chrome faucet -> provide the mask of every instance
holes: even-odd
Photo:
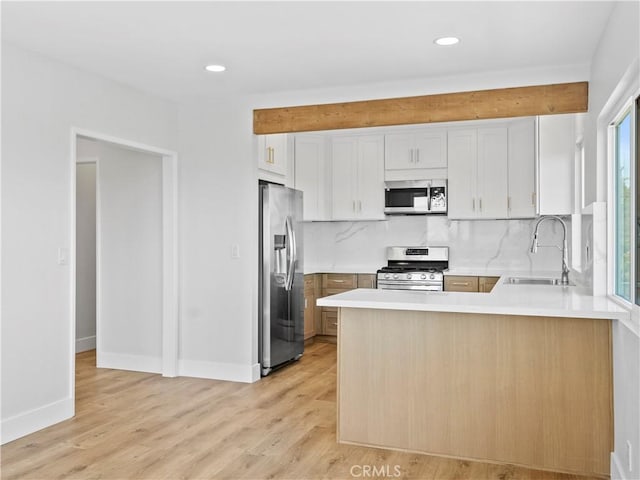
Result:
[[[553,215],[540,217],[535,226],[530,252],[532,253],[536,253],[539,246],[544,247],[554,247],[560,249],[562,252],[562,272],[560,281],[561,285],[569,285],[568,251],[567,240],[567,230],[565,222],[560,217]],[[563,244],[562,248],[556,245],[538,245],[538,232],[540,224],[546,220],[556,220],[560,222],[563,229]]]

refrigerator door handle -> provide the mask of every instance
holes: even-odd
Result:
[[[291,216],[287,216],[285,223],[286,229],[286,234],[288,242],[289,250],[288,254],[289,258],[289,262],[288,266],[286,283],[284,288],[288,291],[292,290],[293,285],[295,270],[295,265],[297,254],[295,234],[293,228]]]

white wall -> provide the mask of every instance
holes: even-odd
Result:
[[[230,99],[225,103],[214,104],[208,103],[182,105],[180,109],[179,146],[179,196],[181,279],[179,372],[183,375],[250,381],[258,378],[256,333],[257,323],[257,238],[258,207],[256,161],[252,156],[251,111],[245,99]],[[230,257],[233,244],[239,245],[240,258]]]
[[[618,2],[612,12],[592,62],[589,99],[589,113],[585,126],[585,147],[587,194],[588,201],[606,202],[607,198],[607,184],[606,126],[598,131],[598,120],[610,100],[618,96],[616,88],[630,67],[640,61],[640,32],[638,25],[640,6],[639,2]],[[640,478],[640,340],[636,331],[617,321],[613,326],[614,403],[615,438],[612,459],[612,477],[630,480]],[[593,247],[601,259],[606,248],[601,234],[593,234],[584,240],[597,243]],[[594,260],[593,273],[594,286],[602,277],[602,261],[598,266]],[[628,469],[627,441],[631,441],[633,471]],[[592,231],[603,230],[598,225],[594,214]],[[631,83],[640,88],[640,79],[636,77]]]
[[[72,185],[75,169],[70,162],[71,127],[73,126],[168,149],[175,147],[177,111],[174,105],[127,87],[7,44],[2,42],[2,345],[1,361],[2,403],[1,410],[3,443],[71,416],[74,410],[72,395],[74,380],[72,369],[75,349],[74,340],[73,306],[71,299],[72,272],[69,265],[57,265],[58,248],[70,249],[75,235],[71,226]]]
[[[96,163],[79,163],[76,168],[76,305],[76,352],[95,349],[96,323]]]
[[[162,373],[163,263],[162,227],[163,201],[162,157],[97,141],[99,145],[98,162],[98,230],[99,284],[97,366]]]

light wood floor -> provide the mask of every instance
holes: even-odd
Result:
[[[156,375],[95,368],[95,352],[85,352],[77,356],[76,417],[3,446],[1,450],[1,479],[265,479],[376,478],[393,477],[399,467],[400,478],[447,480],[451,479],[542,480],[587,478],[518,468],[336,444],[335,437],[336,346],[317,342],[309,347],[300,361],[254,384],[245,384],[189,378],[166,378]],[[361,466],[377,467],[378,476],[364,476]]]

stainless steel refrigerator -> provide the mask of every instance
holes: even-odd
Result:
[[[267,375],[274,369],[301,358],[304,348],[304,299],[302,229],[302,192],[274,184],[260,184],[259,189],[260,204],[259,291],[259,354],[262,376]]]

